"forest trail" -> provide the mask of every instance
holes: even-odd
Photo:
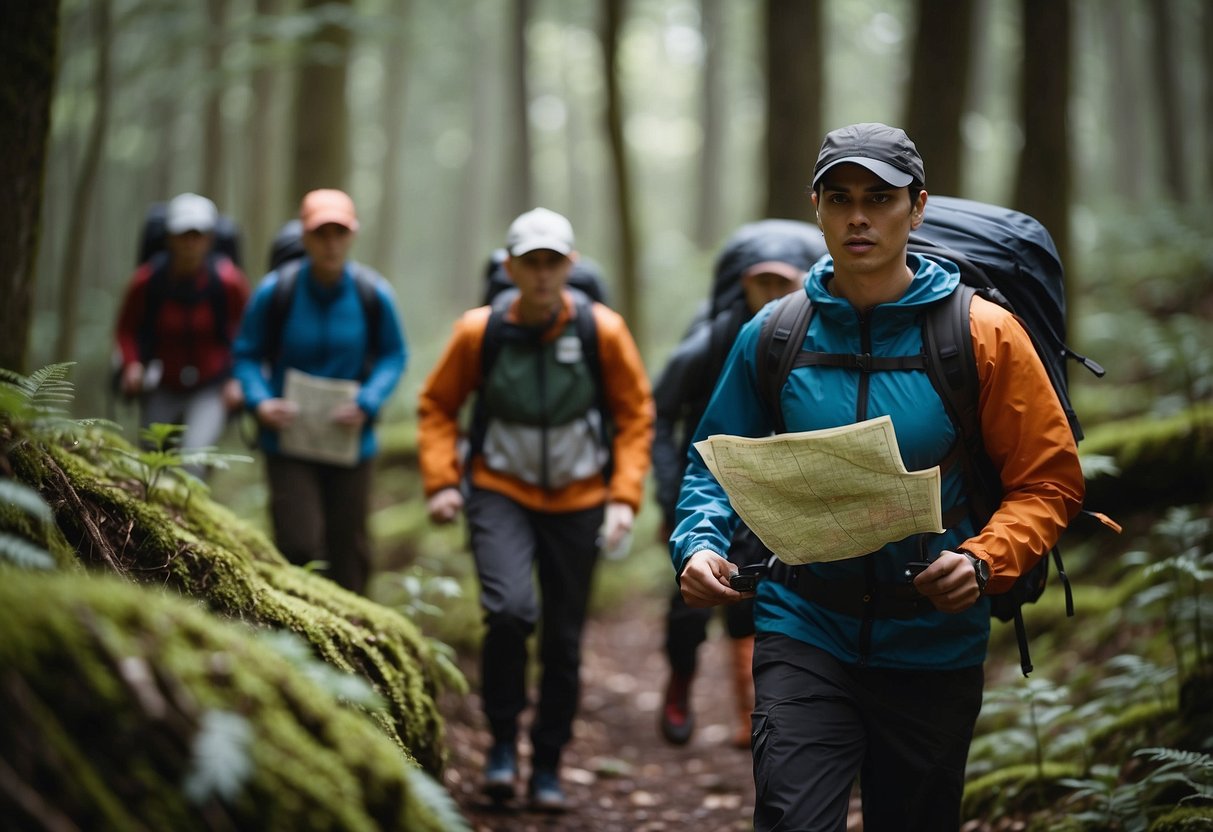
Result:
[[[697,832],[722,832],[751,829],[754,794],[749,752],[731,747],[734,702],[727,640],[718,620],[713,621],[708,642],[700,650],[699,670],[691,697],[698,726],[686,747],[671,746],[659,735],[658,720],[667,672],[663,649],[664,601],[643,598],[630,607],[592,616],[584,638],[581,705],[573,736],[562,761],[563,781],[572,809],[563,815],[550,816],[528,811],[522,801],[497,809],[479,794],[480,773],[488,743],[477,695],[445,698],[443,705],[452,754],[444,782],[475,832],[656,832],[693,829]],[[522,775],[526,778],[529,748],[525,743],[521,749]]]

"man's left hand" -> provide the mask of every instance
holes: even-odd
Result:
[[[332,422],[352,428],[360,428],[367,420],[366,412],[353,401],[336,406],[331,413]]]
[[[975,604],[980,597],[974,566],[966,555],[945,549],[929,566],[915,578],[914,585],[922,595],[926,596],[939,611],[950,613],[962,612]]]
[[[611,502],[606,505],[603,531],[604,535],[603,550],[610,552],[620,545],[626,535],[632,530],[634,519],[634,512],[630,505],[620,502]]]

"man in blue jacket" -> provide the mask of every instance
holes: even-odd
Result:
[[[343,587],[363,593],[371,569],[367,522],[373,458],[377,450],[373,424],[405,369],[407,349],[390,287],[382,277],[347,257],[359,225],[351,197],[338,190],[325,189],[310,191],[302,201],[300,215],[306,257],[281,266],[263,279],[247,308],[235,346],[235,375],[241,382],[247,406],[257,417],[270,491],[270,509],[276,545],[292,563],[326,562],[328,574]],[[324,380],[350,381],[353,392],[317,418],[323,430],[339,437],[348,432],[355,449],[352,460],[336,462],[295,447],[285,451],[279,434],[300,419],[300,402],[283,396],[288,369]],[[284,295],[278,287],[289,280],[289,291]],[[370,303],[362,294],[373,291]]]
[[[980,385],[978,414],[984,450],[999,475],[1004,496],[988,521],[974,517],[958,465],[942,478],[941,510],[956,521],[941,535],[910,535],[857,558],[783,568],[783,578],[761,581],[755,599],[754,713],[752,745],[756,791],[754,829],[843,830],[852,784],[860,778],[866,832],[945,832],[958,829],[967,753],[981,703],[989,624],[989,592],[1004,592],[1052,546],[1082,503],[1083,479],[1068,421],[1028,335],[1010,313],[977,297],[969,314]],[[817,355],[859,357],[856,362],[799,361],[778,394],[779,410],[789,432],[838,427],[886,415],[892,419],[905,468],[920,471],[941,462],[957,433],[924,369],[876,369],[869,358],[918,356],[922,351],[922,311],[954,291],[960,276],[955,264],[907,253],[909,233],[920,225],[928,203],[922,159],[904,131],[879,124],[858,124],[827,134],[815,168],[812,198],[830,255],[810,269],[805,287],[814,311],[801,349]],[[684,598],[691,606],[712,606],[744,597],[729,586],[728,541],[739,519],[697,451],[692,450],[679,500],[671,551]],[[756,343],[770,306],[741,330],[695,438],[721,434],[761,437],[773,432],[773,417],[756,384]],[[907,563],[926,560],[928,567],[907,587]]]

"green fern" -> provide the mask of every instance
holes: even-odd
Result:
[[[46,549],[21,536],[5,531],[0,531],[0,560],[6,560],[17,566],[28,569],[53,569],[56,565],[54,559]],[[8,479],[0,479],[0,504],[4,504],[26,515],[35,522],[42,523],[52,522],[52,513],[50,508],[35,490],[19,482]]]

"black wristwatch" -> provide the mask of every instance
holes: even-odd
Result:
[[[979,594],[984,594],[989,579],[991,575],[989,564],[985,561],[966,551],[960,552],[965,555],[973,565]]]

